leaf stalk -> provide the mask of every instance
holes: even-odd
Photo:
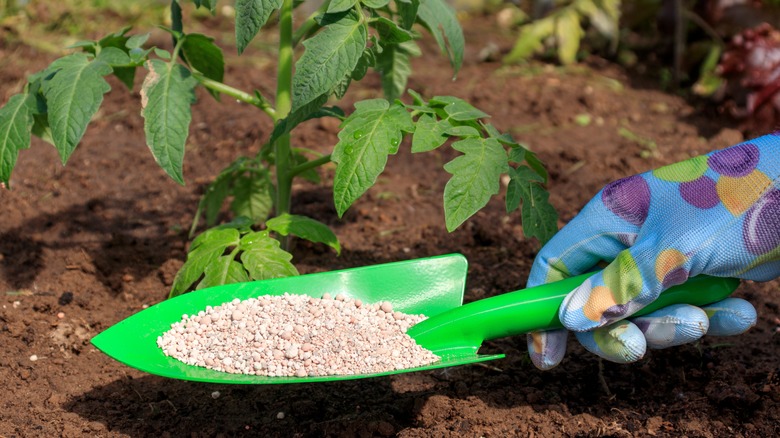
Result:
[[[316,159],[308,161],[294,167],[290,171],[291,176],[296,176],[311,169],[315,168],[327,163],[331,162],[331,155],[327,154]]]
[[[270,116],[275,122],[277,119],[276,111],[262,95],[253,95],[223,83],[210,79],[199,73],[193,72],[193,76],[198,80],[200,84],[209,89],[231,97],[242,102],[252,105],[260,109]]]
[[[293,47],[297,47],[301,40],[309,36],[318,30],[320,26],[316,19],[318,17],[326,13],[331,1],[327,0],[301,24],[297,31],[293,35]]]

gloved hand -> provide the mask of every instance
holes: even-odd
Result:
[[[591,352],[614,362],[631,363],[644,356],[646,348],[663,348],[691,342],[706,334],[720,336],[740,334],[756,323],[756,311],[748,302],[733,297],[703,308],[686,305],[671,306],[634,319],[625,319],[655,300],[662,291],[699,274],[764,281],[780,276],[780,138],[779,134],[760,137],[732,147],[610,183],[585,206],[582,211],[544,246],[535,260],[528,282],[528,287],[592,271],[600,262],[612,262],[566,297],[559,311],[559,318],[568,330],[574,331],[581,344]],[[529,334],[528,347],[532,361],[538,368],[547,369],[557,366],[566,352],[566,329]]]

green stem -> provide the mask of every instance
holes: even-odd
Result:
[[[329,154],[320,157],[316,159],[308,161],[294,167],[290,171],[291,176],[296,176],[300,174],[309,170],[330,162],[331,160],[331,155]]]
[[[316,18],[326,12],[331,2],[330,0],[327,0],[313,13],[305,20],[294,34],[293,37],[293,47],[297,47],[300,41],[315,31],[321,26],[317,23]]]
[[[275,121],[277,120],[276,115],[276,110],[272,108],[268,101],[261,96],[253,95],[225,84],[208,78],[198,73],[193,72],[193,76],[200,82],[200,84],[209,89],[231,97],[245,103],[250,104],[259,108],[265,112]]]
[[[179,57],[179,52],[180,54],[181,47],[184,41],[184,38],[177,38],[179,39],[175,39],[175,46],[172,55],[171,60],[168,62],[172,64],[176,62]]]
[[[279,43],[276,100],[276,114],[281,119],[288,115],[292,107],[293,44],[293,0],[284,0],[280,9],[279,30]],[[293,175],[291,169],[290,135],[288,133],[279,137],[274,144],[277,183],[276,192],[276,215],[290,213],[291,192]],[[282,248],[286,250],[289,246],[288,238],[283,238],[281,242]]]

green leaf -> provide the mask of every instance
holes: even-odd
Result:
[[[460,125],[462,126],[454,126],[446,130],[445,133],[449,136],[460,137],[464,138],[473,137],[480,137],[480,132],[475,128],[471,126],[466,126]]]
[[[213,229],[234,229],[238,230],[241,234],[247,233],[252,231],[252,224],[251,220],[243,216],[239,216],[229,222],[219,225]]]
[[[232,191],[234,198],[230,207],[236,216],[244,216],[250,218],[254,224],[264,221],[268,216],[273,205],[273,202],[268,182],[264,176],[254,174],[250,176],[241,175],[235,179]]]
[[[381,74],[381,83],[385,98],[389,101],[393,101],[403,95],[412,71],[410,60],[406,52],[399,46],[391,45],[378,54],[376,69]]]
[[[514,140],[509,133],[502,134],[494,127],[490,124],[483,124],[483,126],[490,136],[496,139],[503,144],[510,146],[509,161],[517,163],[526,162],[537,174],[543,178],[543,182],[546,183],[548,179],[548,173],[543,164],[536,154],[523,145]]]
[[[121,49],[114,47],[108,47],[101,49],[96,59],[105,63],[113,67],[116,66],[124,66],[130,64],[131,60],[127,53]]]
[[[556,23],[556,40],[558,47],[558,57],[561,63],[565,65],[571,64],[575,62],[577,53],[583,33],[580,23],[580,19],[578,13],[572,9],[565,9],[558,15]]]
[[[453,126],[448,120],[437,121],[435,117],[429,114],[422,114],[419,118],[416,124],[414,133],[412,139],[412,145],[411,149],[413,153],[424,152],[433,150],[444,144],[447,139],[446,131]]]
[[[403,28],[409,30],[416,23],[420,0],[396,0],[396,5],[400,23]]]
[[[292,112],[304,107],[324,94],[329,95],[334,88],[343,78],[354,70],[365,49],[367,41],[367,32],[365,27],[358,19],[357,13],[351,11],[344,14],[327,14],[320,23],[325,29],[303,43],[306,49],[301,58],[297,61],[293,81],[293,103]]]
[[[284,0],[236,0],[235,4],[236,20],[236,39],[238,54],[242,53],[264,24],[266,23],[272,12],[280,8]]]
[[[150,37],[150,32],[145,34],[133,35],[125,42],[125,47],[130,50],[138,48],[142,48],[142,47]]]
[[[223,254],[228,247],[240,245],[240,235],[238,230],[231,228],[215,228],[206,231],[197,237],[193,242],[189,251],[186,261],[176,276],[169,297],[174,297],[180,295],[193,285],[204,273],[207,267],[217,261]]]
[[[548,173],[542,162],[534,152],[526,150],[525,157],[526,163],[539,175],[543,178],[543,182],[547,184],[548,178]]]
[[[54,142],[52,136],[51,131],[46,114],[33,114],[34,123],[32,129],[32,134],[40,138],[50,144],[54,146]]]
[[[332,0],[328,7],[327,12],[330,14],[344,12],[353,8],[357,4],[357,0]]]
[[[102,48],[113,47],[121,49],[126,47],[126,45],[130,37],[126,36],[127,32],[131,29],[131,26],[127,26],[112,34],[108,35],[97,42],[98,45]]]
[[[171,53],[166,50],[161,49],[155,47],[153,50],[156,55],[162,59],[167,61],[171,60],[172,56]]]
[[[365,49],[358,62],[355,68],[350,75],[353,80],[358,81],[362,79],[367,72],[369,67],[372,67],[376,65],[376,54],[374,48],[370,47]]]
[[[509,161],[515,163],[520,163],[524,162],[526,158],[526,154],[528,153],[527,149],[521,146],[516,147],[511,147],[509,154]]]
[[[51,79],[47,75],[47,71],[42,71],[30,76],[27,88],[27,92],[31,99],[30,106],[33,117],[32,134],[53,145],[54,143],[48,121],[48,110],[46,101],[42,92],[43,84],[46,80]]]
[[[240,258],[245,268],[250,274],[251,278],[255,280],[259,280],[292,276],[298,275],[298,271],[290,261],[293,256],[280,248],[278,241],[268,236],[267,232],[254,232],[246,235],[242,238],[239,248],[243,251]]]
[[[48,122],[51,128],[52,138],[64,165],[82,137],[90,120],[97,111],[103,99],[103,94],[109,91],[110,87],[103,77],[112,72],[111,67],[104,62],[97,60],[91,61],[86,53],[77,53],[55,60],[49,68],[57,73],[43,84],[43,92],[48,105]]]
[[[113,70],[114,75],[130,90],[132,90],[134,85],[136,69],[135,67],[114,67]]]
[[[208,226],[213,226],[216,222],[224,200],[231,194],[231,190],[236,179],[250,167],[248,158],[240,157],[223,169],[213,182],[207,186],[204,193],[201,198],[190,229],[190,236],[192,236],[198,225],[200,215],[205,212],[206,220]]]
[[[149,34],[128,37],[126,34],[130,29],[130,27],[126,27],[116,33],[107,36],[96,43],[101,49],[98,55],[98,59],[103,61],[112,66],[114,75],[129,89],[132,90],[134,84],[136,69],[131,66],[122,66],[129,64],[139,64],[145,58],[149,51],[143,51],[138,48],[148,39]],[[117,51],[124,53],[127,59],[118,54]],[[139,51],[144,56],[138,56]],[[133,49],[138,49],[132,54]],[[90,52],[96,53],[94,49]]]
[[[76,49],[80,48],[84,51],[90,53],[94,55],[96,53],[98,45],[97,41],[91,40],[82,40],[75,43],[65,47],[67,49]]]
[[[462,65],[465,43],[463,32],[453,8],[446,3],[445,0],[423,0],[420,4],[417,13],[417,17],[434,37],[442,52],[446,53],[456,74]]]
[[[341,248],[338,239],[331,229],[323,223],[309,217],[297,215],[284,214],[266,221],[266,225],[269,230],[276,232],[284,236],[291,234],[315,243],[323,243],[333,248],[339,255]]]
[[[414,105],[422,106],[426,106],[428,105],[426,101],[424,99],[419,93],[412,89],[409,89],[408,92],[409,95],[412,96]]]
[[[147,60],[148,56],[153,50],[152,48],[148,49],[134,48],[129,50],[128,54],[130,58],[132,63],[138,65],[142,65]]]
[[[466,220],[486,205],[491,197],[499,192],[500,184],[500,175],[508,170],[506,151],[496,139],[468,138],[454,143],[452,148],[465,154],[447,163],[443,168],[449,173],[453,175],[445,186],[444,197],[445,222],[448,231],[453,231]]]
[[[44,83],[50,80],[56,73],[56,71],[53,72],[48,69],[40,71],[28,77],[28,84],[26,88],[27,94],[33,98],[32,107],[34,113],[44,115],[48,112],[46,99],[43,93],[43,89]]]
[[[341,100],[346,94],[351,83],[352,79],[352,74],[348,73],[334,86],[332,90],[332,94],[337,98],[335,99]]]
[[[549,196],[541,184],[545,180],[529,167],[521,166],[516,169],[510,168],[508,172],[510,177],[510,181],[507,189],[506,200],[506,207],[508,213],[517,209],[522,201],[521,217],[524,235],[528,237],[537,237],[543,245],[557,232],[557,213],[548,200]]]
[[[10,176],[15,164],[20,150],[29,148],[31,140],[31,131],[33,124],[33,106],[32,97],[26,94],[18,94],[11,97],[7,103],[0,110],[0,181],[9,187]]]
[[[401,27],[396,23],[384,17],[377,17],[370,22],[371,26],[377,29],[380,38],[380,42],[385,45],[402,43],[413,40],[416,37],[414,33]]]
[[[165,63],[159,60],[151,60],[146,62],[146,67],[149,71],[141,88],[142,108],[141,113],[145,121],[144,126],[147,143],[156,161],[166,173],[179,183],[183,185],[183,160],[191,116],[191,105],[195,100],[194,88],[197,82],[185,67],[175,62]]]
[[[361,0],[361,3],[366,6],[370,8],[377,9],[381,8],[385,6],[389,3],[389,0]]]
[[[217,178],[206,190],[201,201],[205,212],[207,225],[212,226],[215,224],[223,203],[229,194],[232,181],[232,179],[227,176],[232,176],[232,172],[224,175],[220,174]]]
[[[542,187],[539,184],[544,182],[541,177],[526,166],[521,166],[516,169],[511,167],[508,171],[510,178],[505,201],[507,213],[510,213],[519,208],[524,194],[532,193],[530,185],[534,184],[538,187]]]
[[[218,0],[194,0],[194,2],[197,7],[201,7],[201,6],[209,10],[212,14],[216,14],[216,8]]]
[[[214,262],[206,265],[203,278],[196,289],[241,282],[246,282],[250,280],[248,274],[242,265],[238,262],[230,255],[221,256]]]
[[[502,133],[497,130],[492,124],[480,122],[483,127],[490,137],[492,137],[496,139],[503,144],[514,148],[516,147],[520,147],[524,149],[509,133]]]
[[[450,118],[457,121],[470,121],[490,117],[489,115],[474,107],[464,100],[450,96],[438,96],[431,99],[429,103],[432,106],[441,106]]]
[[[374,99],[355,103],[355,112],[342,123],[342,130],[338,133],[339,141],[334,148],[331,159],[337,164],[333,188],[335,205],[340,218],[348,207],[369,188],[374,185],[379,174],[384,170],[388,155],[396,153],[403,138],[404,132],[413,132],[414,126],[411,117],[404,106],[399,103],[391,104],[383,99]]]
[[[170,6],[171,26],[173,30],[179,32],[179,33],[183,32],[183,12],[178,0],[171,0]],[[176,37],[174,37],[173,40],[174,46],[176,43]],[[200,1],[196,0],[196,6],[199,6],[199,2]]]
[[[218,82],[222,82],[224,77],[224,59],[222,51],[218,46],[213,43],[214,39],[204,35],[195,33],[185,35],[181,48],[183,54],[186,60],[192,68],[198,71],[208,78]]]

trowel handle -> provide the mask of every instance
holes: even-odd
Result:
[[[410,328],[409,333],[421,346],[436,351],[446,347],[452,339],[467,339],[477,346],[483,341],[522,334],[534,331],[559,328],[563,327],[558,318],[558,311],[565,297],[594,273],[590,273],[469,303],[434,316]],[[739,285],[739,280],[732,278],[721,278],[702,275],[689,279],[686,283],[672,287],[662,293],[655,301],[632,316],[640,316],[673,304],[691,304],[697,306],[707,305],[727,298]]]

